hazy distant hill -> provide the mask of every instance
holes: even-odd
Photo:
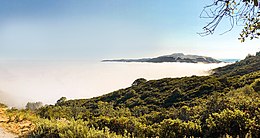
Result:
[[[182,53],[173,53],[175,54],[161,56],[153,58],[149,58],[133,59],[124,59],[106,60],[102,60],[102,62],[149,62],[154,63],[171,62],[177,62],[194,63],[200,63],[198,62],[205,63],[218,63],[222,62],[218,60],[211,57],[202,56],[194,55],[185,55]]]

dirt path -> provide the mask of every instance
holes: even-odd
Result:
[[[19,137],[15,135],[5,131],[4,129],[0,128],[0,138],[17,138]]]
[[[18,138],[18,136],[9,132],[8,132],[0,126],[0,138]],[[5,112],[6,108],[0,108],[0,123],[7,122],[8,120],[5,114]]]

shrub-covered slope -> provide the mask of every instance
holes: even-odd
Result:
[[[259,71],[260,69],[260,52],[257,52],[255,56],[250,55],[245,58],[245,59],[240,61],[233,64],[218,68],[213,70],[214,71],[214,75],[219,76],[224,76],[222,75],[229,76],[242,75],[257,71]]]

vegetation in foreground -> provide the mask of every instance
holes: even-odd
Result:
[[[109,138],[124,137],[136,137],[140,138],[153,137],[177,138],[182,137],[208,137],[212,138],[227,137],[235,137],[239,136],[240,138],[249,137],[256,138],[260,137],[260,55],[258,52],[255,56],[249,56],[245,59],[237,63],[220,68],[214,70],[214,74],[207,76],[197,76],[177,78],[166,78],[159,80],[153,80],[147,81],[144,79],[138,79],[128,88],[119,90],[102,96],[89,99],[68,100],[64,97],[60,98],[55,105],[44,106],[38,109],[16,110],[13,109],[5,111],[8,119],[3,124],[18,123],[24,121],[32,122],[26,131],[19,135],[27,137],[60,137],[64,138],[71,137]]]

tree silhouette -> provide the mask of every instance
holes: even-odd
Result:
[[[228,31],[232,30],[235,24],[236,25],[243,25],[244,27],[241,32],[240,35],[239,39],[243,42],[244,42],[246,38],[250,38],[251,40],[260,36],[260,5],[259,0],[215,0],[209,5],[205,6],[200,16],[201,18],[205,18],[210,20],[210,22],[206,24],[203,28],[203,32],[198,34],[203,36],[211,34],[213,34],[216,29],[221,21],[226,19],[229,20],[231,26],[229,30],[226,31]]]

